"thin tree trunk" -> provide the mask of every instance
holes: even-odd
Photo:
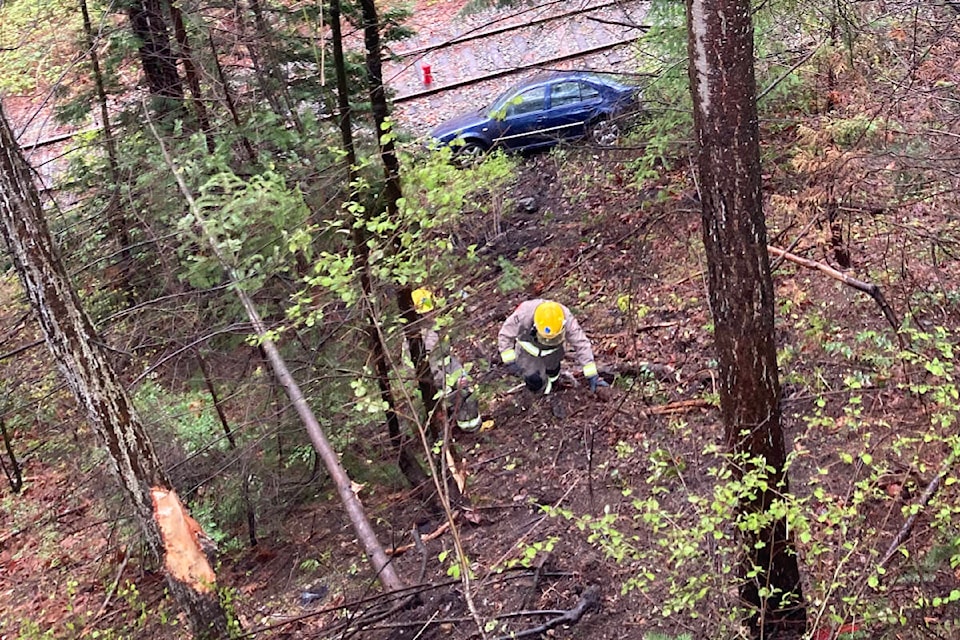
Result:
[[[211,397],[216,412],[222,428],[230,446],[230,450],[236,453],[238,449],[238,445],[215,387],[207,369],[202,353],[198,349],[197,354],[198,366],[203,377],[206,388]],[[250,494],[249,477],[244,464],[240,464],[239,472],[241,477],[241,498],[245,508],[248,527],[248,539],[251,548],[257,546],[256,516]],[[242,458],[238,459],[242,462]]]
[[[272,54],[271,37],[271,31],[259,0],[249,0],[250,8],[254,16],[254,22],[257,39],[261,46],[256,48],[265,53],[257,58],[261,61],[260,70],[263,76],[261,86],[267,94],[267,99],[279,109],[278,114],[283,116],[291,122],[299,133],[305,132],[303,126],[286,92],[286,79],[277,64],[276,57]],[[281,105],[281,97],[285,104]]]
[[[398,212],[398,204],[402,196],[399,162],[392,136],[384,136],[384,125],[388,121],[389,111],[382,76],[381,45],[377,12],[374,0],[361,0],[366,57],[366,64],[370,98],[375,127],[380,143],[380,152],[385,174],[385,186],[382,197],[388,218],[396,219]],[[426,410],[430,435],[435,440],[442,438],[444,431],[444,414],[439,409],[439,391],[431,373],[425,347],[416,322],[418,318],[412,299],[413,286],[408,284],[398,288],[397,301],[404,323],[404,334],[410,349],[410,355],[415,367],[418,385]]]
[[[767,480],[769,488],[740,504],[741,516],[767,512],[778,493],[787,491],[784,436],[781,421],[781,391],[778,377],[774,328],[774,292],[766,244],[766,232],[762,206],[759,137],[753,55],[753,33],[750,0],[687,0],[688,16],[689,70],[697,139],[697,169],[702,207],[702,228],[708,266],[709,299],[715,323],[715,348],[718,356],[720,403],[727,445],[735,455],[734,473],[762,473],[765,466],[772,469]],[[741,598],[754,612],[750,621],[756,637],[787,638],[804,631],[806,616],[794,543],[783,518],[742,533]]]
[[[181,11],[172,1],[168,5],[174,28],[174,33],[179,49],[179,58],[184,69],[184,73],[191,95],[194,112],[201,130],[204,134],[208,152],[212,154],[215,150],[215,143],[208,113],[203,97],[198,69],[193,59],[193,53]]]
[[[100,68],[100,57],[97,51],[97,41],[93,34],[93,26],[90,20],[90,13],[87,7],[87,0],[80,0],[80,13],[83,18],[83,31],[87,41],[88,54],[90,58],[90,66],[93,71],[93,83],[97,93],[97,105],[100,110],[100,125],[103,130],[103,142],[107,152],[107,165],[110,170],[110,203],[107,210],[107,214],[111,227],[110,231],[115,237],[125,260],[129,261],[130,237],[127,232],[127,221],[120,213],[120,172],[117,160],[117,143],[113,136],[113,127],[110,121],[110,112],[107,107],[107,93],[103,81],[103,73]]]
[[[254,75],[263,97],[270,106],[272,110],[281,120],[286,119],[286,111],[282,106],[278,97],[272,86],[269,76],[262,61],[261,51],[262,37],[259,33],[259,29],[255,29],[253,36],[247,37],[247,21],[245,16],[246,10],[238,0],[234,3],[234,13],[240,33],[239,39],[246,44],[247,55],[250,59]]]
[[[248,162],[255,163],[257,159],[257,155],[252,144],[247,136],[240,133],[242,130],[242,125],[233,95],[232,90],[226,77],[219,59],[219,54],[214,42],[212,34],[209,29],[207,33],[213,61],[216,69],[218,79],[222,87],[225,102],[246,154]]]
[[[107,97],[97,49],[97,43],[93,31],[86,0],[79,0],[83,24],[97,97],[110,177],[110,199],[107,206],[108,233],[112,236],[121,252],[123,281],[121,285],[123,290],[129,291],[128,270],[132,268],[131,242],[126,218],[122,212],[119,189],[121,183],[118,165],[118,155],[109,115]]]
[[[205,361],[201,353],[197,350],[197,362],[207,390],[211,397],[216,412],[225,436],[232,450],[237,450],[237,443],[222,406],[215,388],[208,372]]]
[[[218,600],[215,575],[200,544],[201,528],[189,515],[172,488],[156,456],[151,442],[126,390],[111,366],[105,349],[70,283],[46,224],[37,190],[4,114],[0,107],[0,213],[2,232],[26,293],[37,317],[47,343],[76,399],[87,411],[105,445],[120,485],[130,500],[149,548],[162,561],[170,591],[188,616],[197,638],[210,639],[228,637],[229,628],[226,615]]]
[[[11,488],[14,493],[18,493],[22,490],[23,482],[22,471],[14,450],[6,422],[2,416],[0,416],[0,435],[2,438],[6,455],[10,462],[11,469],[8,469],[1,456],[0,459],[0,464]]]

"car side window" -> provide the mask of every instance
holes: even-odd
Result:
[[[600,92],[594,86],[584,83],[580,83],[580,99],[583,101],[592,101],[600,98]]]
[[[510,99],[505,106],[504,112],[506,117],[531,113],[543,109],[545,105],[545,87],[536,87],[527,90]]]
[[[552,85],[551,90],[551,108],[555,108],[571,104],[575,104],[581,102],[581,86],[579,82],[573,81],[562,82]]]

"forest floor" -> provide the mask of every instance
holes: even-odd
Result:
[[[451,577],[455,543],[444,517],[407,492],[365,487],[359,494],[385,543],[409,550],[395,557],[400,573],[410,584],[424,584],[420,606],[375,617],[381,604],[348,522],[328,484],[319,486],[318,498],[290,508],[279,528],[262,537],[256,549],[223,556],[219,576],[234,592],[233,608],[253,638],[479,639],[478,620],[492,639],[531,629],[599,597],[579,620],[550,630],[549,637],[589,640],[640,639],[656,629],[710,639],[712,631],[696,619],[656,616],[654,606],[673,577],[669,568],[608,555],[628,548],[656,548],[660,542],[639,526],[633,500],[652,496],[650,477],[671,490],[658,499],[675,506],[712,485],[706,469],[723,463],[705,447],[723,442],[715,392],[698,209],[690,190],[657,201],[630,182],[630,148],[607,150],[575,147],[524,159],[510,203],[466,231],[484,243],[481,282],[467,303],[472,330],[454,345],[466,362],[497,363],[495,338],[500,323],[525,297],[548,296],[568,304],[592,339],[601,372],[615,384],[603,397],[590,394],[570,362],[564,386],[549,397],[532,397],[494,364],[475,370],[486,426],[480,433],[455,435],[466,462],[468,508],[454,522],[472,574],[469,584]],[[0,597],[8,623],[17,617],[60,632],[50,636],[0,628],[0,638],[81,637],[116,620],[144,615],[142,637],[169,637],[169,608],[159,576],[127,564],[127,549],[113,545],[112,516],[94,499],[102,474],[87,474],[75,490],[80,461],[67,458],[57,467],[34,458],[28,463],[26,501],[4,490],[0,540]],[[839,382],[854,365],[821,349],[823,337],[796,320],[808,311],[821,314],[834,339],[850,339],[867,330],[893,335],[870,297],[811,271],[784,266],[776,274],[780,308],[792,311],[778,322],[778,340],[803,355],[783,370],[786,439],[800,452],[790,479],[800,493],[819,469],[832,469],[826,485],[837,496],[849,491],[863,468],[839,462],[845,453],[859,460],[865,446],[862,434],[844,422],[847,393]],[[874,442],[890,441],[890,430],[923,432],[925,417],[917,403],[889,385],[865,390],[860,421],[872,420]],[[612,544],[608,534],[592,541],[573,521],[545,514],[544,506],[599,520],[613,513],[621,530],[626,523],[627,547]],[[869,542],[882,550],[902,525],[899,500],[862,507],[882,532]],[[828,381],[834,390],[824,411],[837,420],[814,431],[804,417],[813,413],[815,399],[800,382],[818,376]],[[640,571],[656,573],[659,584],[648,594],[620,588]],[[498,255],[508,258],[521,272],[510,275],[522,288],[503,294]],[[854,270],[877,273],[879,252],[857,251]],[[947,590],[957,581],[948,567],[933,578]],[[136,585],[108,595],[119,574]],[[702,563],[723,562],[703,544]],[[903,308],[897,290],[887,294],[894,308]],[[413,528],[422,533],[422,552],[414,548]],[[909,544],[922,548],[925,536],[918,534]],[[871,448],[877,465],[887,455]]]
[[[231,606],[252,638],[358,638],[373,640],[453,639],[517,637],[566,613],[571,618],[546,632],[548,637],[584,640],[642,639],[653,631],[715,639],[710,619],[657,614],[674,581],[686,577],[666,562],[652,566],[633,550],[657,549],[663,540],[643,525],[635,502],[652,497],[679,513],[693,496],[710,495],[715,479],[708,471],[724,462],[707,447],[722,444],[698,204],[693,186],[674,175],[639,190],[632,175],[637,148],[599,149],[576,146],[523,159],[509,201],[464,225],[462,244],[479,243],[482,261],[454,349],[466,361],[473,362],[485,425],[482,432],[454,437],[465,460],[467,509],[459,509],[453,526],[409,491],[363,486],[358,492],[384,543],[406,550],[395,555],[400,575],[411,585],[422,584],[419,605],[385,613],[365,560],[329,483],[321,479],[314,498],[292,506],[254,549],[224,553],[217,575],[232,594]],[[805,590],[817,605],[861,594],[866,577],[905,522],[901,507],[914,503],[947,454],[935,445],[919,450],[925,466],[891,445],[900,435],[929,433],[930,404],[899,387],[924,376],[904,369],[874,376],[882,350],[866,348],[898,340],[872,298],[817,271],[782,261],[774,269],[786,441],[795,454],[790,487],[816,511],[832,497],[853,502],[857,485],[873,469],[889,469],[895,477],[857,505],[847,528],[822,518],[811,542],[800,544]],[[162,578],[135,562],[142,550],[117,545],[116,506],[95,499],[109,478],[100,465],[77,456],[78,444],[94,436],[80,426],[58,460],[47,447],[42,458],[30,454],[44,445],[40,420],[82,425],[82,419],[59,405],[46,409],[25,447],[25,493],[0,488],[0,639],[130,637],[101,631],[115,626],[142,630],[135,637],[178,638],[187,634],[169,628],[178,615],[164,595]],[[918,204],[895,214],[867,205],[845,220],[846,275],[878,284],[894,311],[932,327],[960,325],[957,303],[916,308],[916,292],[950,290],[957,301],[958,260],[929,260],[936,238],[916,235],[912,228],[939,229],[953,214]],[[571,363],[562,389],[548,397],[532,397],[497,366],[496,334],[500,324],[520,301],[542,295],[569,305],[592,340],[599,367],[614,386],[601,396],[589,393]],[[773,197],[814,187],[770,162],[764,169],[771,245],[800,241],[793,251],[836,268],[837,249],[812,215]],[[877,618],[862,627],[861,638],[955,637],[956,604],[912,609],[904,624],[888,627]],[[893,611],[920,592],[948,595],[960,581],[947,561],[912,574],[884,597]],[[0,293],[2,327],[26,321],[13,284],[6,280]],[[922,557],[931,545],[932,530],[923,518],[906,543],[912,557]],[[727,569],[707,539],[696,539],[702,565]],[[470,580],[458,579],[452,568],[458,543],[468,559]],[[623,592],[622,586],[639,573],[653,575],[651,589]],[[847,537],[830,554],[816,555],[814,543],[835,540],[837,528]],[[765,146],[781,135],[780,148],[790,148],[795,131],[764,131]],[[844,591],[821,596],[821,585],[842,574]],[[941,488],[943,500],[957,502],[957,482]],[[833,628],[825,622],[810,637],[827,640]],[[542,507],[563,511],[580,519],[548,515]],[[50,370],[38,348],[36,368]],[[680,187],[660,194],[667,181]]]

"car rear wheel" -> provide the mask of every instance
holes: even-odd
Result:
[[[594,123],[591,129],[591,139],[597,146],[604,147],[611,147],[616,146],[620,136],[620,128],[617,123],[611,120],[606,119]]]

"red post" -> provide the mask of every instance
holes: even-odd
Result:
[[[431,65],[427,64],[423,64],[421,68],[422,68],[423,78],[423,84],[428,86],[432,83],[433,79],[432,74]]]

